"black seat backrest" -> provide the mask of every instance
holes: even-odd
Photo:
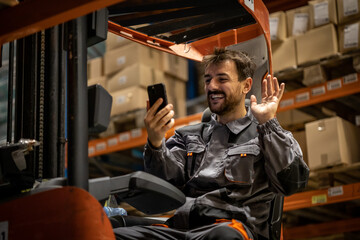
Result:
[[[279,240],[281,237],[281,231],[282,217],[283,209],[284,197],[280,195],[277,194],[273,200],[271,204],[270,215],[268,220],[269,226],[269,239],[274,240]]]

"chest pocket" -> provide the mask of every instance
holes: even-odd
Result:
[[[227,180],[231,183],[242,185],[251,185],[254,180],[254,163],[260,159],[260,147],[254,143],[249,145],[238,146],[228,149],[227,157],[225,161],[225,168],[224,173]]]
[[[187,151],[186,164],[185,162],[186,167],[186,171],[189,178],[191,178],[199,167],[203,158],[205,149],[205,145],[197,136],[193,136],[188,139],[187,146]]]

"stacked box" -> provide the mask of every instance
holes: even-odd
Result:
[[[143,109],[146,108],[146,103],[148,98],[146,89],[140,86],[134,86],[110,93],[113,97],[113,102],[112,106],[111,115],[112,116],[120,114],[139,109]]]
[[[107,39],[105,42],[106,47],[106,51],[109,51],[123,46],[129,44],[133,43],[132,41],[125,38],[119,36],[110,32],[108,32]]]
[[[309,21],[310,10],[309,6],[304,6],[302,7],[293,9],[286,11],[287,27],[287,33],[288,37],[293,36],[297,36],[303,34],[309,30],[310,28],[310,19]]]
[[[87,77],[88,81],[87,85],[89,86],[97,84],[99,84],[106,89],[106,76],[105,78],[104,73],[103,69],[104,69],[103,63],[103,59],[102,57],[98,57],[93,59],[88,60],[87,65]]]
[[[286,16],[285,12],[281,11],[277,12],[276,12],[269,15],[270,31],[271,42],[272,41],[283,41],[285,40],[287,36],[286,21]]]
[[[351,164],[360,160],[360,150],[359,146],[360,136],[360,129],[353,124],[339,117],[333,117],[305,124],[306,137],[309,165],[310,169],[315,169],[342,164]]]
[[[298,143],[299,144],[303,154],[303,159],[307,165],[309,164],[308,155],[307,145],[306,138],[306,132],[304,131],[297,131],[292,133],[294,138],[295,138]]]
[[[107,84],[107,89],[113,92],[124,89],[128,87],[135,86],[140,86],[145,88],[149,85],[162,82],[164,81],[163,73],[160,70],[152,68],[146,65],[138,64],[134,64],[127,67],[120,71],[110,78],[108,79]]]
[[[170,75],[172,75],[184,81],[188,81],[189,76],[188,65],[188,60],[184,58],[171,54],[162,51],[161,56],[161,69],[166,73]]]
[[[317,61],[320,59],[332,56],[338,54],[338,45],[337,36],[335,28],[333,24],[327,24],[327,25],[317,28],[311,30],[302,35],[295,37],[296,42],[297,62],[300,65],[309,62],[313,61]]]
[[[95,85],[95,84],[99,84],[106,89],[107,89],[106,84],[106,78],[105,76],[101,76],[99,77],[88,79],[88,86]]]
[[[164,82],[168,87],[168,95],[177,110],[176,117],[186,115],[186,82],[188,79],[188,60],[171,54],[167,53],[136,43],[124,39],[113,34],[109,34],[108,39],[106,42],[107,50],[104,57],[104,73],[106,76],[106,87],[113,96],[114,100],[113,102],[112,117],[120,115],[124,117],[127,112],[132,112],[146,108],[147,94],[146,90],[148,85]],[[178,80],[169,81],[165,79],[165,74],[169,78]],[[179,97],[180,91],[183,96]]]
[[[360,46],[359,40],[360,34],[359,28],[360,22],[360,20],[356,20],[358,21],[348,23],[343,25],[340,25],[338,28],[339,49],[340,53],[344,53],[358,49]]]
[[[312,121],[316,120],[316,118],[299,110],[295,109],[291,110],[290,110],[282,112],[278,112],[276,116],[280,124],[285,127],[285,128],[294,126],[308,122],[312,122]]]
[[[104,75],[103,72],[103,58],[101,57],[96,57],[98,58],[91,59],[87,61],[87,78],[89,79],[96,78],[100,77]]]
[[[309,6],[310,14],[310,29],[314,28],[331,23],[336,24],[337,24],[338,20],[337,17],[336,0],[313,0],[308,2]]]
[[[187,115],[186,102],[186,82],[181,79],[175,77],[165,73],[164,75],[165,79],[165,84],[167,93],[168,101],[169,103],[173,104],[174,108],[175,116],[176,118],[183,117]]]
[[[111,50],[106,52],[104,58],[104,71],[105,75],[109,76],[114,74],[128,66],[130,66],[137,63],[149,66],[156,69],[160,69],[160,53],[159,51],[143,45],[136,43],[131,43],[116,49]]]
[[[306,86],[312,86],[317,84],[324,83],[327,79],[325,71],[323,67],[319,64],[317,64],[307,67],[304,68],[303,75],[304,75],[302,83]]]
[[[282,42],[277,43],[273,42],[272,43],[272,59],[273,71],[276,72],[287,69],[292,69],[296,68],[297,64],[296,53],[295,43],[295,39],[293,37],[286,39]]]
[[[360,5],[360,0],[337,0],[337,8],[338,22],[339,24],[343,24],[356,20],[360,18],[360,13],[359,9]]]

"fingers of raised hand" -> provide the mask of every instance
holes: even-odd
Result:
[[[268,75],[267,78],[267,93],[268,97],[269,97],[273,96],[274,92],[274,86],[273,88],[274,82],[274,81],[272,77],[270,76],[272,75]]]
[[[285,86],[285,85],[283,82],[279,87],[278,79],[275,77],[271,77],[271,75],[268,75],[266,79],[263,80],[262,91],[263,92],[262,97],[266,99],[270,99],[274,97],[281,98],[283,94]]]

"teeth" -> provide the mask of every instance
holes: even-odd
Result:
[[[211,97],[213,99],[221,98],[225,96],[222,94],[212,94]]]

